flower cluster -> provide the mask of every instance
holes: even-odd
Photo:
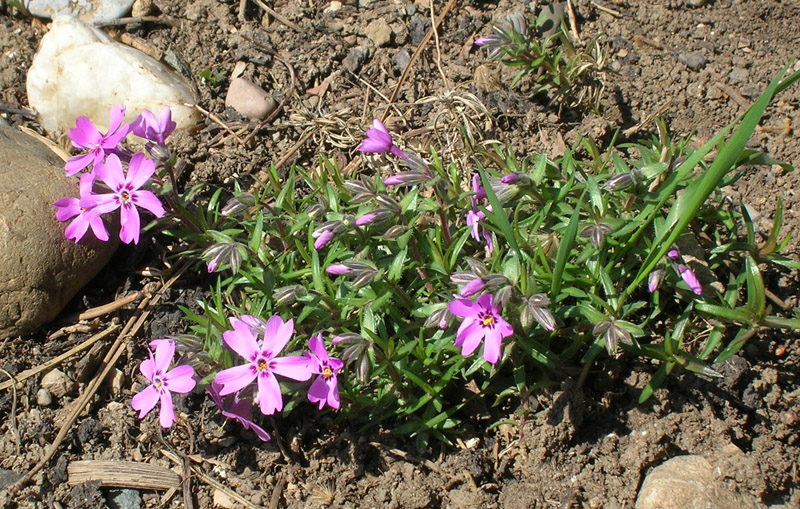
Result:
[[[244,359],[244,363],[219,371],[206,390],[225,417],[236,420],[246,429],[252,429],[261,440],[269,440],[269,435],[253,421],[252,406],[257,405],[263,415],[271,415],[283,409],[283,397],[278,377],[301,382],[315,378],[308,391],[307,399],[323,409],[326,404],[334,409],[340,408],[338,374],[344,365],[342,361],[328,354],[321,334],[310,337],[308,344],[310,351],[300,355],[279,356],[294,333],[294,320],[284,321],[279,315],[273,315],[265,322],[255,316],[244,315],[239,318],[230,318],[232,329],[223,333],[223,340],[230,349]],[[174,354],[174,344],[168,340],[156,340],[150,344],[156,349],[155,356],[151,351],[150,358],[141,363],[140,370],[152,384],[134,397],[132,405],[143,417],[161,400],[161,425],[167,429],[175,421],[170,392],[186,393],[194,388],[193,371],[190,366],[180,366],[166,372]]]
[[[57,220],[62,221],[72,220],[65,230],[66,237],[78,243],[90,228],[97,239],[107,241],[109,236],[102,216],[120,209],[120,240],[125,243],[139,243],[141,224],[139,208],[145,209],[160,219],[165,213],[163,205],[153,192],[143,188],[155,177],[156,163],[143,152],[134,153],[121,144],[130,132],[146,141],[149,153],[169,154],[163,142],[177,126],[171,119],[171,110],[165,106],[158,119],[151,111],[144,110],[131,125],[124,123],[125,107],[116,106],[111,109],[108,132],[102,134],[86,116],[76,119],[76,127],[69,130],[68,135],[75,147],[89,152],[71,157],[65,164],[66,175],[71,176],[81,172],[79,188],[80,196],[64,198],[55,202]]]

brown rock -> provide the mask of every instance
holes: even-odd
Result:
[[[687,508],[700,509],[734,508],[741,509],[756,507],[751,500],[730,490],[715,478],[714,469],[711,463],[703,457],[692,455],[674,457],[652,470],[646,477],[637,497],[635,509],[683,509]]]
[[[277,106],[276,102],[269,94],[259,87],[251,82],[243,78],[236,78],[231,81],[226,97],[225,102],[226,107],[233,107],[241,116],[253,119],[260,120],[265,118],[274,111]]]
[[[78,179],[65,177],[62,160],[41,142],[13,128],[0,126],[0,339],[27,333],[55,317],[80,288],[95,276],[113,254],[119,241],[101,242],[88,233],[78,245],[64,237],[67,224],[56,220],[54,202],[67,196],[78,196]]]

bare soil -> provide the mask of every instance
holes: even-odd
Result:
[[[213,507],[216,481],[257,507],[632,507],[643,479],[653,467],[678,454],[700,454],[722,465],[728,487],[764,506],[799,507],[800,346],[797,334],[762,333],[722,367],[725,379],[711,382],[686,374],[673,377],[644,405],[636,400],[656,367],[628,358],[600,360],[582,388],[567,378],[558,391],[542,391],[529,403],[542,410],[536,419],[520,422],[516,408],[479,409],[455,446],[416,451],[412,440],[385,429],[365,433],[333,419],[315,420],[301,412],[263,422],[274,438],[265,445],[233,423],[224,426],[205,396],[193,393],[178,402],[186,423],[162,434],[155,419],[137,420],[129,404],[137,383],[136,369],[150,337],[186,332],[177,304],[194,307],[212,283],[205,274],[187,272],[167,293],[116,365],[116,371],[72,427],[54,459],[19,492],[0,491],[0,507],[106,507],[114,491],[91,484],[68,485],[67,466],[81,458],[142,461],[182,471],[163,452],[175,450],[192,454],[192,466],[207,477],[193,475],[188,492],[195,507]],[[425,48],[391,109],[390,124],[409,145],[425,147],[437,134],[447,157],[456,157],[460,147],[449,139],[446,128],[468,115],[477,135],[510,141],[518,153],[545,152],[555,157],[585,134],[607,143],[616,128],[627,129],[658,112],[676,137],[696,132],[695,143],[702,143],[739,115],[800,49],[800,4],[786,1],[711,0],[696,9],[683,0],[574,2],[579,32],[584,41],[599,33],[609,56],[603,116],[556,110],[544,100],[505,86],[513,73],[491,62],[471,42],[522,5],[507,1],[459,0],[448,13],[435,40]],[[248,185],[269,165],[280,160],[313,168],[321,150],[345,167],[353,160],[363,128],[382,114],[403,67],[431,26],[430,2],[348,0],[341,2],[279,1],[270,4],[285,21],[266,14],[256,3],[212,0],[155,0],[154,14],[177,21],[176,26],[152,21],[109,29],[116,34],[134,36],[156,50],[185,62],[200,94],[199,104],[234,129],[249,126],[223,104],[228,79],[237,61],[246,63],[243,75],[270,91],[285,107],[277,117],[259,130],[252,146],[242,146],[211,119],[197,133],[176,135],[174,145],[189,163],[184,185],[203,181],[232,190],[234,178]],[[75,315],[156,282],[169,239],[156,236],[120,250],[110,265],[72,303],[59,320],[26,337],[0,340],[0,373],[16,374],[47,361],[115,322],[124,323],[133,312],[132,306],[77,328]],[[35,464],[58,433],[66,414],[92,377],[113,336],[92,351],[66,360],[59,368],[77,385],[47,407],[37,403],[41,374],[0,393],[0,489],[11,484]],[[0,102],[11,125],[36,126],[26,114],[25,74],[43,32],[41,23],[5,13],[0,13]],[[730,194],[758,211],[763,232],[769,229],[779,196],[786,207],[783,234],[795,233],[789,253],[798,256],[798,172],[786,173],[774,166],[749,169]],[[750,145],[795,165],[800,164],[798,88],[793,88],[771,105]],[[773,271],[767,282],[789,309],[797,308],[798,275]],[[143,507],[183,507],[187,500],[178,492],[140,490]],[[484,103],[487,114],[466,113],[457,98],[467,91]],[[384,20],[392,37],[379,48],[367,37]],[[205,82],[196,75],[205,70],[228,73],[216,83]],[[687,54],[698,53],[703,63],[694,71],[684,63]],[[654,132],[650,123],[630,136],[647,137]],[[441,13],[445,2],[434,1],[433,10]],[[247,41],[258,40],[269,52]]]

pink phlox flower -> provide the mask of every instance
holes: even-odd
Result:
[[[236,420],[246,429],[252,430],[259,439],[266,442],[270,440],[270,435],[261,427],[254,423],[252,416],[252,401],[248,399],[238,399],[238,393],[234,398],[227,411],[224,407],[224,403],[223,398],[220,394],[222,387],[219,383],[213,381],[206,389],[211,398],[220,410],[221,414],[227,418]]]
[[[307,381],[312,375],[305,357],[299,356],[276,357],[290,340],[293,333],[293,320],[284,322],[280,316],[274,315],[266,322],[262,340],[258,341],[254,332],[254,327],[246,321],[234,318],[230,319],[233,329],[223,333],[223,339],[228,346],[246,360],[246,364],[219,371],[214,380],[224,386],[219,395],[223,396],[237,392],[257,380],[258,392],[256,398],[263,415],[270,415],[283,409],[282,394],[275,374],[299,381]]]
[[[108,152],[112,152],[127,135],[131,125],[122,123],[125,113],[125,106],[115,106],[111,108],[109,128],[106,134],[101,134],[88,117],[79,117],[76,121],[76,127],[69,130],[68,135],[74,147],[91,150],[89,153],[71,157],[65,165],[66,175],[71,176],[93,163],[95,166],[102,161]]]
[[[160,423],[163,428],[170,428],[176,420],[173,405],[171,393],[188,393],[196,386],[193,367],[186,365],[175,366],[172,370],[167,370],[174,356],[175,346],[173,342],[168,340],[156,340],[155,353],[148,348],[149,358],[141,362],[140,371],[152,384],[134,396],[131,403],[134,410],[139,411],[139,419],[143,418],[160,400]]]
[[[104,182],[112,192],[104,194],[94,194],[81,199],[81,206],[87,208],[96,207],[100,214],[108,213],[121,208],[120,219],[121,226],[120,233],[120,239],[125,243],[138,243],[140,231],[140,219],[137,207],[145,208],[157,217],[164,216],[164,207],[152,191],[140,189],[155,172],[155,163],[146,157],[144,153],[137,153],[131,159],[128,170],[127,175],[124,174],[120,160],[115,154],[109,155],[105,163],[96,164],[95,175]]]
[[[379,119],[374,119],[371,127],[367,129],[365,137],[357,150],[364,153],[376,153],[381,154],[390,152],[397,157],[403,159],[407,159],[406,154],[393,143],[392,137],[385,125]]]
[[[165,106],[161,111],[157,119],[155,114],[148,110],[143,110],[131,125],[131,131],[137,136],[155,142],[159,144],[163,144],[166,138],[173,132],[177,124],[171,118],[171,110],[169,106]]]
[[[80,198],[70,197],[59,200],[53,203],[57,209],[56,216],[59,221],[66,221],[74,217],[75,218],[67,227],[65,231],[66,238],[71,239],[76,243],[83,237],[90,227],[96,238],[102,241],[107,241],[109,236],[99,212],[93,208],[87,208],[80,205],[82,199],[91,195],[95,178],[91,173],[81,175],[79,187],[80,191]]]
[[[318,375],[309,389],[308,398],[312,403],[319,403],[319,410],[323,408],[326,403],[333,409],[338,409],[340,405],[337,374],[343,368],[344,364],[339,358],[330,357],[324,345],[321,333],[309,339],[309,348],[311,352],[304,353],[312,373]]]
[[[467,356],[476,350],[480,344],[481,340],[484,340],[484,346],[483,357],[488,363],[495,364],[500,358],[502,339],[513,334],[513,327],[500,316],[498,308],[492,304],[492,294],[485,294],[480,296],[476,302],[459,298],[449,303],[448,308],[451,313],[464,319],[459,327],[454,345],[462,348],[462,355]]]

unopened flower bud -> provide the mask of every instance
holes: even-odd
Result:
[[[383,238],[386,240],[394,240],[404,234],[409,228],[405,225],[395,225],[391,227],[384,233]]]
[[[486,277],[489,273],[487,269],[484,264],[479,261],[472,258],[467,258],[466,261],[469,266],[474,274],[478,277]]]
[[[663,278],[665,273],[663,269],[657,269],[652,271],[648,277],[648,291],[653,294],[658,288]]]
[[[326,212],[327,208],[325,205],[318,203],[308,207],[307,212],[309,218],[314,219],[322,216]]]
[[[611,191],[616,191],[624,189],[635,183],[634,182],[634,176],[630,173],[622,173],[614,176],[607,181],[605,185],[606,188]]]
[[[476,278],[464,285],[459,294],[462,297],[468,297],[476,294],[480,292],[484,289],[486,285],[481,278]]]
[[[413,185],[423,183],[432,179],[426,173],[419,171],[413,170],[411,171],[401,172],[395,175],[391,176],[384,180],[384,186],[407,185]]]
[[[249,207],[254,206],[256,201],[254,195],[250,193],[242,193],[231,198],[221,210],[221,215],[229,217],[237,217],[238,215]]]
[[[273,300],[276,306],[288,305],[293,303],[307,295],[307,291],[302,285],[292,285],[276,289],[273,294]]]
[[[387,210],[397,215],[401,214],[402,210],[399,203],[395,200],[389,196],[384,194],[377,194],[374,199],[383,207]]]

